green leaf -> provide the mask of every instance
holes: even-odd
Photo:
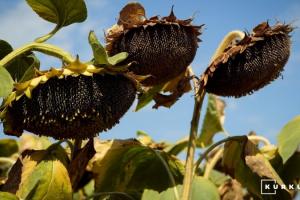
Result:
[[[208,99],[208,103],[206,112],[201,132],[199,137],[197,140],[197,145],[202,148],[208,146],[212,144],[214,135],[219,132],[223,132],[224,130],[223,126],[224,122],[224,114],[225,102],[217,97],[217,96],[209,94]]]
[[[7,65],[7,69],[13,78],[16,82],[24,82],[31,79],[35,76],[35,69],[39,69],[40,65],[40,64],[39,60],[35,57],[33,53],[30,53],[30,54],[26,56],[26,55],[21,56],[15,59],[14,61]]]
[[[26,0],[30,7],[42,18],[48,21],[57,24],[59,28],[60,27],[66,26],[77,22],[83,22],[87,17],[87,9],[84,1],[82,0]]]
[[[3,40],[0,40],[0,59],[2,59],[8,54],[12,51],[13,51],[13,49],[9,43]]]
[[[32,55],[28,55],[26,58],[22,59],[24,60],[23,63],[22,68],[27,70],[24,70],[24,73],[20,73],[20,78],[18,82],[24,82],[29,80],[33,78],[34,78],[36,70],[40,68],[40,62],[34,54],[30,54]],[[24,63],[26,59],[27,61],[28,62]]]
[[[0,199],[3,200],[19,200],[19,198],[15,195],[11,193],[7,192],[0,192]]]
[[[230,177],[219,171],[212,169],[214,170],[211,170],[209,177],[209,178],[212,182],[213,183],[217,186],[219,186],[226,182],[229,178],[230,180]]]
[[[151,88],[147,91],[146,92],[141,94],[138,98],[138,103],[135,109],[136,113],[138,111],[150,103],[153,99],[156,94],[163,88],[163,84],[159,84],[161,85],[157,85]]]
[[[243,141],[231,141],[226,143],[224,148],[223,163],[227,173],[231,175],[232,177],[236,179],[245,187],[252,193],[256,195],[258,198],[260,195],[260,180],[259,176],[254,174],[251,170],[245,163],[244,159],[245,157],[244,152],[244,148],[248,141],[247,137],[245,136]]]
[[[0,184],[3,184],[3,180],[4,182],[5,180],[8,176],[10,170],[13,164],[14,160],[15,159],[9,158],[0,158]],[[3,191],[5,190],[0,189]]]
[[[36,58],[32,52],[30,52],[17,57],[13,60],[13,61],[7,64],[6,68],[7,70],[10,74],[14,81],[19,82],[23,82],[29,80],[34,77],[35,73],[35,69],[39,69],[40,65],[40,61]],[[11,52],[13,51],[13,49],[10,45],[10,44],[3,40],[0,40],[0,59],[1,59]]]
[[[286,124],[282,129],[277,137],[278,145],[279,149],[279,153],[283,160],[283,163],[285,163],[294,153],[297,149],[300,143],[300,116],[297,116]]]
[[[295,181],[300,179],[300,153],[298,152],[296,152],[290,157],[284,165],[281,173],[281,177],[283,178],[286,183],[294,183]]]
[[[82,22],[87,18],[87,9],[84,0],[26,0],[30,7],[42,18],[48,21],[56,24],[56,27],[49,33],[35,40],[37,42],[43,42],[47,40],[53,36],[61,27],[67,26],[73,23],[77,23]]]
[[[108,63],[111,65],[115,65],[123,61],[128,57],[128,53],[126,52],[122,52],[120,53],[119,53],[111,57],[108,57]]]
[[[94,58],[94,64],[97,65],[109,65],[113,66],[123,61],[128,57],[128,53],[124,52],[119,53],[111,57],[109,57],[105,49],[99,41],[96,36],[94,32],[95,31],[90,31],[88,39],[93,52]]]
[[[0,157],[9,157],[15,153],[19,152],[18,151],[18,145],[16,141],[17,140],[11,139],[1,139],[0,142]]]
[[[171,188],[170,188],[165,191],[164,191],[160,194],[159,192],[152,190],[147,189],[143,192],[142,199],[143,200],[160,200],[163,194],[165,196],[165,200],[171,199],[172,200],[175,198],[173,193],[173,189]]]
[[[194,177],[192,184],[191,199],[192,200],[199,200],[203,199],[208,200],[218,200],[220,199],[217,188],[216,187],[211,181],[202,177]],[[170,188],[160,193],[156,191],[147,189],[143,192],[142,200],[174,200],[176,199],[174,191],[174,188]],[[182,190],[182,185],[180,185],[176,187],[179,193],[180,194]]]
[[[95,63],[96,65],[101,64],[105,65],[109,64],[108,57],[107,53],[105,49],[98,40],[94,32],[95,31],[90,31],[88,39],[89,41],[89,43],[93,51],[94,59],[95,59]]]
[[[163,191],[172,185],[168,172],[172,175],[176,183],[181,183],[183,178],[183,167],[180,161],[161,151],[156,152],[164,159],[168,166],[168,171],[160,159],[154,151],[148,147],[142,145],[137,140],[112,140],[114,141],[104,142],[95,141],[95,146],[96,152],[95,159],[93,163],[93,171],[95,179],[95,193],[112,192],[110,191],[127,193],[129,195],[137,198],[141,197],[141,193],[145,188],[152,189],[159,191]]]
[[[218,191],[216,187],[212,182],[205,178],[201,177],[194,177],[194,179],[192,185],[192,196],[191,194],[192,199],[198,199],[215,200],[219,200],[220,198],[218,194]]]
[[[78,190],[77,192],[73,192],[73,200],[79,200],[88,199],[85,197],[89,196],[88,197],[93,195],[94,193],[94,180],[91,181],[82,188],[82,190]],[[82,192],[83,190],[84,192],[84,193]]]
[[[136,134],[137,134],[137,140],[146,146],[152,143],[154,143],[154,142],[150,136],[145,132],[140,130],[138,130]]]
[[[137,137],[150,137],[151,138],[148,133],[144,132],[146,131],[138,130],[136,133]]]
[[[183,151],[188,145],[188,138],[184,138],[184,139],[178,141],[173,145],[169,147],[167,151],[168,153],[176,156],[177,155]]]
[[[67,200],[72,200],[72,189],[71,184],[66,167],[68,160],[66,153],[60,145],[54,144],[46,150],[33,151],[28,155],[24,157],[22,163],[23,163],[22,170],[21,182],[18,190],[16,195],[23,199],[37,200],[41,199],[48,200],[56,199]]]
[[[6,97],[12,92],[13,88],[14,81],[13,80],[11,76],[7,70],[2,66],[0,66],[0,97]]]

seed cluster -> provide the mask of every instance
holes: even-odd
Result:
[[[18,132],[25,130],[41,135],[51,136],[57,139],[68,138],[73,138],[82,139],[92,137],[102,131],[112,128],[129,108],[132,104],[135,98],[136,89],[132,82],[123,76],[119,75],[100,75],[94,74],[94,76],[88,76],[80,75],[76,77],[71,76],[67,76],[62,79],[54,78],[49,79],[45,84],[41,84],[32,91],[32,98],[28,99],[26,96],[22,96],[18,101],[14,101],[12,107],[9,107],[8,114],[14,120],[11,120],[13,129]]]
[[[127,62],[134,62],[129,69],[135,73],[141,75],[152,75],[141,83],[145,85],[153,85],[168,81],[183,72],[192,61],[196,53],[197,47],[197,35],[193,26],[184,26],[177,24],[163,24],[157,23],[156,25],[143,27],[143,26],[131,29],[114,41],[111,53],[113,55],[117,53],[125,51],[129,54]]]
[[[225,52],[222,59],[215,64],[214,63],[209,67],[216,69],[209,76],[205,87],[207,92],[216,94],[222,96],[229,96],[240,97],[251,93],[265,86],[275,79],[279,77],[290,55],[290,37],[288,34],[291,28],[285,25],[279,25],[273,29],[281,29],[283,30],[273,34],[271,30],[269,31],[270,35],[266,35],[262,38],[259,39],[252,44],[239,44],[239,48],[237,53],[232,53],[235,55],[230,55]],[[253,40],[253,36],[247,36],[241,43],[248,40]],[[270,26],[265,29],[270,29]],[[242,47],[245,49],[241,51]]]

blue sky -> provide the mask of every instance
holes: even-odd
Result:
[[[251,31],[253,27],[263,21],[269,20],[272,25],[277,21],[292,22],[296,26],[300,27],[300,0],[255,0],[242,2],[235,0],[220,1],[214,0],[207,1],[185,0],[170,0],[166,1],[150,0],[138,1],[144,5],[148,17],[155,15],[165,16],[169,14],[172,4],[178,18],[187,18],[195,15],[194,25],[205,24],[205,28],[201,37],[202,41],[192,65],[197,75],[203,72],[209,63],[210,57],[226,33],[236,29]],[[233,98],[222,98],[227,102],[225,125],[226,130],[232,135],[245,134],[252,130],[268,138],[276,144],[276,135],[287,121],[300,114],[300,30],[296,29],[292,34],[292,53],[283,73],[283,79],[280,78],[271,84],[250,96],[237,99]],[[136,130],[142,130],[148,133],[157,141],[166,140],[175,142],[188,134],[193,107],[193,97],[191,93],[184,96],[170,109],[162,108],[158,110],[152,110],[150,105],[138,113],[132,112],[137,102],[112,130],[100,134],[100,138],[105,139],[126,138],[135,137]],[[84,23],[71,25],[63,29],[48,42],[59,46],[69,51],[74,55],[79,54],[82,61],[90,60],[92,54],[87,39],[89,31],[94,30],[100,39],[104,39],[103,32],[116,22],[119,11],[128,1],[104,0],[87,0],[88,18]],[[0,38],[10,42],[15,48],[27,43],[51,30],[54,25],[44,21],[31,11],[24,1],[10,0],[12,1],[0,1]],[[44,69],[50,67],[60,67],[60,62],[52,57],[46,57],[38,54]],[[4,137],[2,127],[0,127],[0,137]],[[205,100],[203,112],[207,103]]]

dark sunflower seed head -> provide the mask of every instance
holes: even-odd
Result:
[[[32,92],[31,100],[24,95],[18,101],[14,101],[11,108],[9,107],[6,115],[10,119],[5,121],[10,123],[11,130],[5,132],[15,134],[22,133],[24,129],[38,135],[50,136],[59,139],[69,138],[74,139],[83,139],[96,136],[100,132],[105,131],[112,128],[126,112],[132,104],[135,98],[136,89],[133,83],[123,76],[119,75],[98,75],[94,74],[94,76],[88,76],[80,75],[76,77],[70,76],[60,79],[58,77],[49,79],[46,83],[38,85]]]
[[[129,27],[124,25],[122,30],[116,33],[110,34],[107,37],[108,44],[107,48],[110,55],[116,54],[120,52],[128,52],[128,57],[125,62],[133,62],[129,69],[137,75],[150,75],[148,79],[143,80],[142,84],[149,86],[166,82],[174,78],[185,71],[188,66],[193,60],[197,50],[198,45],[201,26],[193,26],[190,19],[186,20],[178,20],[175,16],[172,9],[170,16],[159,19],[157,16],[143,21],[135,20],[138,22]]]
[[[229,48],[227,48],[223,54],[214,60],[204,73],[205,87],[207,92],[222,96],[229,96],[240,97],[254,92],[267,85],[280,76],[289,57],[291,43],[289,34],[292,30],[291,25],[278,24],[272,27],[269,26],[268,23],[264,22],[253,29],[253,33],[249,35],[246,35],[244,39]]]

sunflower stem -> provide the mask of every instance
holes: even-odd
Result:
[[[229,32],[225,37],[224,37],[222,41],[219,45],[214,54],[211,58],[211,62],[213,62],[217,57],[221,55],[231,42],[236,39],[243,39],[245,35],[245,33],[241,31],[237,30]]]
[[[268,139],[262,136],[253,135],[249,135],[248,138],[248,139],[252,141],[256,141],[264,143],[265,146],[269,146],[272,145]]]
[[[211,172],[214,168],[218,161],[221,157],[223,153],[224,149],[222,148],[220,148],[220,150],[219,148],[213,157],[210,161],[206,163],[205,170],[203,177],[207,179],[209,178]]]
[[[204,97],[205,97],[205,93],[206,93],[203,87],[200,87],[199,92],[199,94],[196,94],[194,100],[194,105],[193,116],[191,121],[191,125],[189,138],[187,154],[185,168],[185,174],[183,184],[182,196],[182,200],[189,200],[190,198],[192,181],[194,173],[193,167],[194,169],[194,157],[196,146],[196,142],[199,123],[200,115]]]
[[[72,159],[73,161],[79,152],[81,148],[82,144],[82,140],[80,139],[75,139],[72,153],[71,157],[71,161]]]
[[[193,79],[194,81],[194,89],[195,93],[194,104],[193,116],[192,116],[190,132],[186,159],[185,170],[184,180],[183,181],[182,200],[189,200],[191,196],[191,191],[192,181],[194,174],[194,157],[196,146],[196,142],[199,123],[201,110],[204,98],[206,93],[204,85]],[[244,38],[245,34],[241,31],[232,31],[227,34],[219,45],[214,54],[211,58],[212,63],[217,57],[221,55],[229,44],[235,39],[240,39]],[[190,75],[194,75],[191,66],[189,68]]]
[[[57,24],[55,28],[50,32],[47,34],[36,39],[35,38],[35,42],[40,43],[44,42],[51,38],[61,27],[61,26]]]
[[[0,61],[0,66],[6,67],[7,65],[20,55],[31,51],[36,51],[52,56],[56,57],[62,60],[63,62],[70,63],[75,61],[75,57],[74,59],[69,53],[62,49],[56,46],[49,44],[47,44],[34,42],[29,44],[28,44],[17,49],[16,49],[7,55],[1,60]]]
[[[196,146],[196,142],[199,123],[201,110],[204,98],[206,93],[204,87],[203,88],[201,84],[199,88],[199,85],[198,80],[194,79],[193,78],[194,86],[194,90],[195,94],[194,101],[194,105],[193,116],[192,116],[190,132],[186,160],[185,169],[185,173],[183,182],[182,199],[183,200],[189,200],[191,195],[191,188],[194,172],[194,157]],[[195,75],[194,74],[192,70],[191,67],[189,67],[189,71],[191,76]]]

